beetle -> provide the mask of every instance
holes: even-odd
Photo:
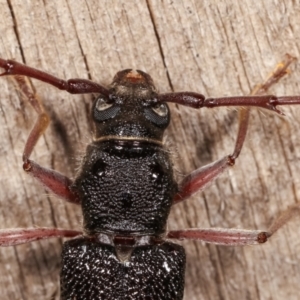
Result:
[[[183,247],[169,241],[169,239],[187,239],[200,240],[221,245],[244,245],[264,243],[282,226],[291,218],[295,210],[291,208],[275,221],[267,231],[232,229],[191,229],[166,232],[166,224],[171,206],[187,199],[234,164],[241,151],[247,133],[249,114],[249,109],[241,111],[237,140],[233,153],[209,165],[200,168],[188,175],[178,184],[174,178],[172,162],[168,150],[162,141],[164,132],[170,121],[170,112],[167,103],[171,102],[194,108],[228,106],[256,106],[280,113],[276,105],[300,104],[300,96],[280,97],[260,94],[285,74],[290,58],[284,66],[274,73],[270,80],[256,90],[251,96],[245,97],[207,98],[195,92],[186,92],[159,94],[156,90],[152,78],[142,71],[128,69],[118,72],[108,88],[91,81],[83,79],[62,80],[51,75],[11,60],[0,59],[0,67],[5,70],[1,75],[13,75],[20,90],[28,99],[38,115],[38,119],[28,138],[23,155],[23,169],[35,178],[49,190],[64,200],[81,206],[83,217],[83,232],[54,228],[4,229],[0,231],[0,246],[10,246],[51,237],[75,237],[63,245],[61,277],[61,299],[182,299],[184,290],[185,255]],[[50,120],[41,103],[30,89],[24,76],[40,80],[73,94],[88,93],[98,94],[92,107],[91,114],[94,130],[93,142],[88,146],[79,171],[74,181],[57,172],[44,168],[29,158],[39,138],[45,132]]]

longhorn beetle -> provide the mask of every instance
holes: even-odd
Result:
[[[66,81],[11,60],[0,59],[0,67],[5,70],[1,75],[13,75],[21,92],[26,96],[38,115],[38,119],[28,138],[23,155],[23,169],[34,177],[49,190],[64,200],[81,206],[83,215],[83,232],[54,228],[4,229],[0,231],[0,246],[10,246],[52,237],[75,237],[64,244],[62,255],[61,284],[61,299],[182,299],[184,290],[185,254],[183,247],[168,241],[172,239],[194,239],[221,245],[245,245],[265,243],[269,237],[292,217],[296,208],[291,208],[275,221],[267,231],[231,229],[191,229],[166,232],[166,223],[172,205],[185,200],[217,177],[225,170],[234,164],[241,151],[247,132],[249,113],[249,108],[240,111],[239,129],[236,143],[233,153],[211,164],[198,169],[186,176],[180,184],[175,181],[171,159],[162,142],[164,132],[170,122],[170,113],[167,101],[194,108],[228,106],[254,106],[281,113],[275,106],[280,105],[300,104],[300,96],[281,97],[260,95],[272,84],[285,74],[292,57],[288,57],[287,62],[279,68],[263,85],[259,87],[249,97],[206,98],[202,95],[192,92],[186,92],[159,94],[156,90],[151,77],[142,71],[126,69],[116,74],[111,85],[107,88],[94,82],[83,79],[71,79]],[[73,94],[88,93],[98,94],[92,107],[91,114],[94,131],[93,142],[87,147],[80,171],[74,181],[52,170],[44,168],[30,159],[33,148],[49,124],[49,118],[40,102],[30,89],[24,76],[40,80]]]

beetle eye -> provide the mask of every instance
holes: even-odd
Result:
[[[113,106],[113,103],[108,103],[107,100],[102,97],[99,97],[97,100],[95,107],[98,111],[103,111]]]
[[[146,119],[147,119],[159,127],[164,128],[162,127],[166,127],[169,123],[170,117],[169,109],[167,105],[168,104],[162,103],[152,107],[146,107],[145,110],[144,109]]]
[[[109,102],[108,101],[105,97],[101,96],[96,100],[93,111],[94,117],[94,119],[97,121],[104,121],[113,118],[117,115],[120,110],[120,107],[115,105],[114,101],[113,103]]]
[[[158,116],[163,117],[167,116],[168,112],[168,109],[166,104],[162,103],[157,105],[153,107],[152,108],[152,109]]]

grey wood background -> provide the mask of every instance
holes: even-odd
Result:
[[[11,58],[67,79],[77,77],[89,78],[107,85],[118,70],[126,68],[138,68],[151,74],[161,92],[191,90],[210,96],[246,95],[258,83],[262,82],[287,52],[299,58],[300,34],[300,1],[280,0],[232,1],[228,0],[144,1],[0,0],[0,58]],[[237,164],[214,183],[188,201],[173,208],[169,221],[169,229],[196,227],[233,227],[265,230],[277,215],[291,204],[297,203],[300,195],[300,175],[299,107],[285,107],[286,118],[253,109],[249,135]],[[185,299],[299,299],[300,265],[300,218],[296,218],[266,244],[254,247],[221,247],[193,242],[183,242],[187,255]],[[18,94],[10,80],[0,78],[0,111],[0,228],[44,226],[81,229],[81,210],[50,195],[22,170],[21,156],[27,136],[36,118],[34,111]],[[32,81],[52,119],[50,127],[37,145],[32,158],[43,165],[55,169],[73,178],[86,145],[91,139],[88,114],[92,98],[88,95],[71,96],[41,82]],[[232,152],[237,130],[237,114],[235,109],[195,110],[172,105],[173,120],[166,137],[172,146],[179,177]],[[1,299],[58,299],[61,240],[52,239],[20,246],[0,249],[0,281]],[[291,74],[279,82],[270,92],[280,95],[300,94],[300,60],[291,66]]]

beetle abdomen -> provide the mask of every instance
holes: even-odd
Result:
[[[113,246],[101,244],[97,242],[84,238],[80,238],[66,242],[63,249],[62,258],[61,285],[61,299],[64,300],[94,300],[98,299],[121,300],[147,300],[151,299],[160,300],[178,300],[183,299],[185,260],[185,255],[183,247],[172,243],[166,242],[156,245],[152,245],[136,247],[133,251],[130,260],[126,262],[120,262],[116,256],[115,250]]]

